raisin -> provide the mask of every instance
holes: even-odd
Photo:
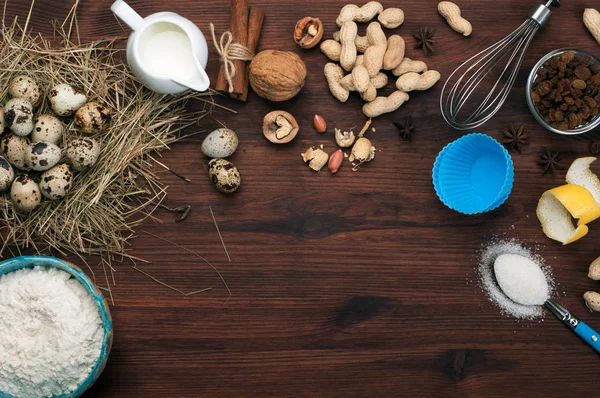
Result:
[[[591,108],[596,108],[597,106],[597,105],[596,101],[592,98],[588,96],[584,96],[584,98],[583,98],[587,105]]]
[[[574,73],[576,77],[584,81],[588,80],[591,76],[592,75],[590,69],[587,67],[580,65],[575,68]]]
[[[571,61],[575,59],[575,52],[573,51],[566,51],[562,53],[560,57],[560,60],[566,64],[570,63]]]
[[[575,79],[572,84],[573,88],[579,89],[581,90],[586,88],[587,86],[587,85],[584,80],[579,79]]]
[[[572,129],[576,128],[579,124],[578,122],[578,118],[576,114],[573,113],[569,116],[568,121],[568,129]]]
[[[547,80],[538,85],[536,90],[540,96],[545,96],[552,91],[552,83],[549,81]]]

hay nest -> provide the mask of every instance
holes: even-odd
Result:
[[[155,173],[156,155],[174,142],[182,138],[181,131],[209,113],[213,104],[209,93],[185,93],[173,96],[162,95],[146,89],[129,71],[123,62],[123,50],[115,47],[116,40],[99,40],[90,44],[75,43],[71,36],[78,38],[76,12],[76,4],[64,23],[54,22],[54,37],[52,41],[27,32],[27,22],[23,27],[15,21],[9,25],[2,21],[0,47],[0,96],[2,105],[8,98],[8,82],[16,75],[25,74],[31,76],[46,93],[56,84],[66,83],[80,87],[88,94],[88,100],[98,100],[113,109],[112,122],[108,132],[94,135],[102,147],[98,163],[88,170],[76,174],[66,199],[54,201],[44,199],[39,207],[25,216],[14,209],[8,193],[0,194],[0,236],[3,241],[0,250],[0,258],[7,252],[14,254],[14,247],[19,254],[23,248],[32,248],[39,254],[57,252],[63,255],[75,254],[82,258],[87,255],[101,255],[104,261],[119,256],[127,256],[127,241],[133,234],[134,228],[150,215],[153,207],[148,204],[160,202],[166,194],[165,188]],[[72,118],[63,118],[65,133],[62,143],[81,134],[74,128]],[[202,110],[193,114],[186,111],[186,103],[192,99],[203,101]],[[52,113],[45,99],[36,114]]]

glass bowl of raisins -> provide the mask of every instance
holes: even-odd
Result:
[[[565,48],[552,51],[542,58],[533,68],[528,78],[526,90],[528,106],[533,115],[540,124],[549,130],[559,134],[570,135],[582,134],[591,130],[600,125],[600,60],[591,54],[581,50],[570,48]]]

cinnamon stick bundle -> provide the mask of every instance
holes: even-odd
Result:
[[[247,47],[252,52],[256,52],[264,18],[264,11],[257,7],[248,7],[247,0],[231,0],[230,31],[233,37],[233,41]],[[229,93],[223,63],[219,69],[215,90],[228,93],[231,97],[242,101],[246,101],[248,93],[248,77],[247,62],[236,60],[234,64],[236,72],[232,79],[232,85],[233,91]]]
[[[231,0],[230,27],[234,42],[236,42],[247,47],[248,22],[249,10],[247,0]],[[236,69],[236,73],[232,79],[233,93],[240,94],[242,91],[242,83],[244,78],[246,62],[237,60],[233,62]],[[226,91],[228,89],[224,71],[224,65],[221,65],[217,78],[216,90],[221,91]]]
[[[247,41],[247,47],[252,53],[256,53],[257,49],[265,13],[261,8],[250,6],[249,17]],[[246,101],[247,99],[249,88],[249,68],[246,68],[243,78],[242,85],[242,92],[233,96],[235,98],[242,101]]]

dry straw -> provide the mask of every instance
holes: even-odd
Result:
[[[184,93],[180,95],[163,95],[149,91],[132,75],[123,63],[123,50],[115,48],[116,40],[98,40],[90,44],[80,44],[76,14],[77,1],[63,23],[54,22],[54,37],[51,41],[29,32],[27,27],[31,10],[23,27],[17,21],[7,24],[3,16],[0,43],[0,81],[7,82],[17,74],[26,74],[35,79],[44,91],[59,83],[67,83],[81,87],[88,95],[89,99],[101,101],[113,109],[113,119],[109,131],[95,136],[102,146],[98,163],[89,170],[76,174],[71,190],[64,200],[54,201],[44,200],[38,208],[28,215],[19,214],[14,209],[7,194],[0,195],[0,237],[2,241],[0,257],[15,249],[20,253],[23,248],[32,248],[39,253],[57,252],[65,255],[74,254],[80,256],[101,255],[107,281],[107,268],[114,281],[112,259],[127,257],[128,240],[134,233],[134,228],[152,213],[151,202],[160,203],[166,195],[166,188],[155,173],[156,157],[171,144],[180,139],[182,130],[197,123],[200,119],[208,114],[214,105],[210,93]],[[63,119],[67,126],[64,138],[79,136],[70,119]],[[201,110],[194,113],[186,111],[188,100],[199,100]],[[0,87],[0,103],[7,100],[7,83]],[[39,113],[50,112],[46,101],[40,107]]]

